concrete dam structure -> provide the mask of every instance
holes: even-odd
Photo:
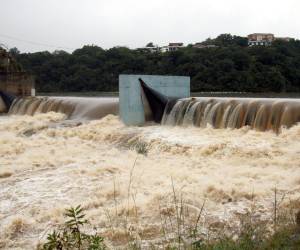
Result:
[[[278,133],[281,127],[290,127],[300,122],[300,99],[284,99],[240,98],[181,98],[181,99],[165,96],[152,89],[141,79],[140,80],[143,91],[148,99],[149,104],[153,114],[156,114],[153,119],[162,125],[177,126],[186,126],[205,127],[210,126],[217,129],[224,128],[239,128],[247,126],[260,131],[272,130]]]
[[[278,132],[282,126],[288,128],[300,122],[300,101],[298,100],[275,99],[241,98],[189,98],[187,99],[181,99],[170,105],[171,107],[166,107],[161,123],[165,125],[178,126],[188,126],[205,127],[210,126],[217,129],[224,128],[240,128],[244,126],[248,126],[254,129],[261,131],[271,130]]]
[[[154,119],[157,113],[161,113],[161,108],[159,109],[151,110],[150,102],[160,96],[177,99],[182,98],[186,98],[190,96],[190,78],[182,76],[168,76],[146,75],[120,75],[119,78],[120,117],[123,122],[127,125],[132,125],[137,126],[144,125],[146,121],[156,120],[159,124],[159,120]],[[146,90],[141,81],[145,83],[150,91]],[[151,95],[147,96],[146,96],[147,93]],[[153,95],[150,94],[153,92]]]
[[[9,106],[8,114],[13,115],[32,115],[40,113],[46,113],[51,111],[63,113],[70,119],[88,120],[99,119],[109,114],[118,115],[120,109],[120,117],[123,122],[128,125],[142,125],[150,121],[169,126],[184,126],[205,127],[210,126],[217,129],[226,128],[240,128],[244,126],[248,126],[253,129],[261,131],[272,130],[278,133],[282,127],[290,127],[300,122],[300,99],[260,98],[232,98],[228,97],[220,98],[203,97],[189,98],[189,78],[181,77],[143,76],[144,75],[130,76],[124,75],[120,77],[120,102],[118,98],[94,98],[72,97],[28,97],[18,98],[2,93],[1,98],[2,102]]]

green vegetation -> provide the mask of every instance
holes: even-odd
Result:
[[[9,53],[4,49],[0,47],[0,74],[5,73],[15,72],[19,72],[22,71],[21,65],[20,65],[16,62],[15,58],[11,56],[14,53]],[[12,49],[11,52],[16,51],[17,51],[16,49]]]
[[[207,232],[207,236],[203,236],[199,237],[198,227],[199,217],[194,226],[190,227],[188,235],[184,235],[180,231],[184,217],[184,212],[180,202],[174,191],[175,214],[170,211],[160,211],[162,218],[162,228],[160,237],[164,243],[157,243],[158,245],[151,245],[149,249],[164,249],[175,250],[180,249],[203,250],[295,250],[300,249],[300,226],[299,228],[300,213],[296,217],[296,222],[284,220],[277,225],[272,234],[267,222],[255,220],[254,214],[248,213],[241,217],[239,227],[231,228],[232,234],[230,235],[226,234],[226,225],[221,226],[216,231],[216,227],[212,232]],[[85,220],[82,208],[78,206],[79,207],[67,209],[65,214],[68,219],[61,229],[48,234],[46,242],[38,246],[38,249],[49,250],[78,249],[97,250],[108,249],[104,242],[104,238],[97,234],[91,235],[86,234],[81,231],[81,227],[88,224],[87,220]],[[175,237],[173,240],[166,237],[166,226],[163,221],[167,222],[169,220],[174,220],[176,224],[174,229]],[[142,249],[142,247],[137,239],[129,237],[125,249]],[[202,216],[203,207],[198,215]]]
[[[205,242],[197,241],[192,245],[191,249],[200,250],[285,250],[295,250],[300,249],[300,235],[298,231],[295,226],[291,225],[287,226],[283,226],[274,233],[270,235],[266,229],[266,225],[260,224],[249,223],[241,226],[238,234],[235,240],[233,238],[225,236],[218,237],[210,242]]]
[[[89,222],[85,219],[84,220],[85,215],[80,205],[75,208],[71,208],[66,210],[65,216],[67,217],[67,220],[63,226],[63,227],[53,231],[52,233],[48,234],[46,244],[45,242],[42,246],[38,246],[38,249],[49,250],[77,249],[97,250],[101,250],[106,249],[105,245],[103,242],[103,238],[96,234],[92,235],[88,234],[82,232],[82,227]]]
[[[280,193],[275,187],[274,192],[273,209],[266,217],[259,211],[260,205],[256,206],[253,196],[251,207],[231,218],[235,221],[209,220],[205,214],[206,198],[194,214],[190,212],[196,208],[184,200],[184,193],[176,189],[172,178],[172,191],[169,196],[170,200],[158,203],[157,213],[160,220],[148,227],[144,225],[139,228],[140,219],[143,214],[139,212],[135,202],[136,196],[132,196],[134,203],[133,208],[129,203],[133,174],[136,163],[136,159],[131,169],[128,187],[128,199],[126,207],[117,207],[115,184],[113,198],[116,206],[110,210],[103,209],[109,223],[101,229],[102,235],[97,233],[91,235],[83,233],[82,226],[88,226],[84,230],[90,232],[92,227],[85,218],[81,205],[74,208],[67,209],[65,215],[68,219],[61,228],[48,234],[47,241],[39,245],[38,249],[48,250],[63,249],[106,249],[115,247],[122,249],[131,249],[136,250],[145,248],[150,249],[189,250],[300,250],[300,218],[299,201],[291,201],[284,203],[287,193]]]
[[[24,68],[36,76],[37,90],[43,92],[78,91],[118,91],[118,74],[151,74],[174,75],[186,75],[191,76],[191,91],[216,91],[261,92],[300,92],[300,40],[292,40],[288,42],[276,41],[269,47],[260,46],[248,47],[246,38],[224,34],[214,39],[208,39],[202,43],[207,46],[213,44],[218,47],[197,49],[190,45],[175,52],[161,53],[152,53],[145,51],[133,50],[123,47],[116,47],[106,50],[96,46],[85,46],[70,54],[64,51],[28,53],[20,53],[15,49],[11,51]]]

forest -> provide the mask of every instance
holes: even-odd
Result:
[[[216,92],[250,92],[254,93],[265,92],[300,92],[300,41],[292,39],[288,42],[284,41],[274,41],[271,46],[256,46],[248,47],[246,38],[227,34],[222,34],[216,38],[204,40],[203,45],[216,45],[215,47],[203,48],[196,48],[191,45],[173,52],[158,53],[151,53],[144,50],[134,50],[124,47],[114,47],[106,50],[94,45],[87,45],[70,53],[61,50],[51,53],[47,51],[31,53],[20,53],[17,48],[10,49],[10,54],[15,57],[24,69],[34,75],[36,79],[37,90],[41,92],[83,91],[118,91],[118,74],[150,74],[191,76],[191,91],[197,92],[201,91]]]

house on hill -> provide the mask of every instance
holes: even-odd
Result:
[[[248,44],[249,46],[262,45],[264,46],[271,45],[271,44],[275,39],[275,38],[274,34],[268,33],[255,33],[248,35]]]
[[[294,38],[288,37],[275,37],[273,34],[269,33],[254,33],[249,35],[248,36],[248,45],[251,46],[259,45],[266,46],[273,44],[271,43],[277,40],[287,42],[291,41]]]
[[[184,44],[180,42],[175,42],[177,43],[169,43],[169,45],[161,47],[161,52],[165,52],[176,51],[181,48],[184,48]]]
[[[139,51],[154,53],[160,52],[160,47],[157,45],[155,45],[151,42],[149,43],[144,47],[137,48],[136,50]]]

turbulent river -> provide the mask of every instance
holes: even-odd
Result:
[[[32,249],[58,224],[64,221],[63,209],[80,204],[85,208],[87,217],[105,238],[109,244],[122,246],[128,242],[128,237],[138,236],[143,245],[161,239],[162,214],[172,218],[178,201],[185,209],[186,225],[195,222],[203,205],[204,207],[199,223],[202,229],[225,222],[234,224],[241,214],[245,214],[255,207],[255,212],[259,218],[269,220],[272,215],[275,187],[280,197],[285,196],[289,202],[297,202],[300,197],[300,125],[296,125],[277,134],[271,131],[261,132],[245,127],[238,129],[222,129],[186,127],[173,127],[156,125],[140,127],[128,127],[122,124],[117,116],[109,115],[99,120],[79,122],[65,119],[65,114],[50,112],[45,114],[0,116],[0,247],[18,249]],[[175,226],[169,222],[168,227]]]

